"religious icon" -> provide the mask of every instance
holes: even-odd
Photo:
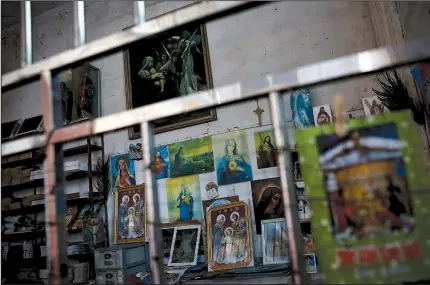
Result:
[[[156,179],[165,179],[170,177],[170,162],[169,157],[168,146],[162,146],[155,148],[155,156],[156,154],[155,163],[155,169]]]
[[[209,209],[207,225],[208,247],[208,270],[213,271],[222,270],[242,267],[253,266],[253,248],[251,231],[250,226],[250,221],[249,208],[245,202],[236,202],[229,204]]]
[[[132,44],[124,53],[125,64],[126,94],[127,108],[131,109],[165,100],[188,95],[212,88],[212,82],[205,26],[194,23],[167,32],[151,39],[145,39]],[[211,121],[216,120],[216,112],[214,108],[207,110],[201,110],[168,118],[154,120],[155,132],[162,132]],[[129,132],[130,139],[137,139],[140,135],[139,127],[130,127]]]
[[[312,105],[312,97],[308,89],[302,89],[300,90],[296,90],[291,92],[290,97],[290,105],[292,112],[292,118],[294,125],[296,129],[312,127],[314,124],[314,119]]]
[[[309,254],[305,254],[304,256],[307,273],[317,273],[316,258],[315,254],[313,253]]]
[[[84,242],[87,243],[91,244],[96,248],[104,248],[105,246],[106,237],[104,229],[104,223],[103,218],[89,218],[83,220],[83,230]]]
[[[315,121],[315,126],[318,126],[327,124],[331,124],[333,121],[332,117],[331,108],[329,104],[324,105],[318,106],[313,108],[313,113]]]
[[[115,193],[115,212],[114,235],[114,242],[117,244],[144,242],[146,234],[146,217],[145,194],[145,185],[139,185],[131,187],[121,188]]]
[[[128,153],[131,160],[141,160],[142,158],[143,152],[141,143],[137,143],[136,145],[132,144],[129,145],[129,153]]]
[[[257,151],[257,164],[259,169],[266,168],[274,167],[278,165],[277,157],[277,153],[274,140],[274,134],[273,130],[266,130],[268,131],[256,132],[254,135],[255,146]]]
[[[65,222],[66,228],[67,228],[72,225],[72,223],[76,217],[77,213],[77,206],[68,206],[66,211]]]
[[[113,156],[111,159],[111,167],[112,179],[114,190],[135,185],[136,185],[135,174],[134,162],[130,160],[130,156],[128,153],[121,155]]]
[[[373,97],[363,98],[362,100],[364,111],[366,116],[372,116],[381,114],[389,112],[389,111],[382,103],[377,96],[371,96]]]
[[[72,117],[71,122],[79,121],[93,118],[99,116],[100,108],[99,95],[100,97],[100,71],[96,68],[88,63],[83,64],[83,65],[76,68],[72,69],[73,95],[73,104]]]
[[[198,176],[185,176],[178,178],[173,178],[166,180],[166,186],[168,209],[169,222],[186,221],[204,219],[201,205],[200,190],[200,185]]]
[[[61,91],[62,107],[62,114],[63,124],[68,124],[70,123],[72,119],[73,101],[73,94],[71,90],[68,87],[66,83],[62,81],[60,84]]]
[[[238,131],[230,132],[213,136],[212,138],[214,149],[218,185],[225,185],[249,181],[251,181],[253,177],[248,148],[246,131],[242,130]]]
[[[205,137],[186,141],[168,145],[171,165],[170,178],[197,174],[214,171],[214,162],[211,137]]]
[[[251,182],[252,193],[254,206],[254,213],[255,217],[257,234],[261,234],[261,221],[269,219],[284,218],[284,207],[282,199],[282,193],[279,178],[268,178],[270,179],[256,180]]]

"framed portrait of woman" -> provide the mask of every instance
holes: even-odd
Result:
[[[164,33],[158,36],[133,43],[124,53],[125,87],[127,110],[170,99],[189,95],[201,91],[213,88],[208,46],[205,25],[193,23]],[[183,114],[154,121],[155,133],[159,133],[216,120],[216,110],[212,108]],[[129,129],[129,139],[135,139],[140,137],[140,126],[134,126]]]
[[[207,222],[208,250],[208,271],[216,271],[252,266],[254,265],[252,235],[251,233],[249,208],[245,202],[240,201],[222,206],[212,208],[208,211]]]
[[[123,154],[111,157],[111,164],[112,186],[114,191],[119,188],[123,188],[132,186],[136,184],[135,174],[134,161],[130,159],[130,153],[125,153],[127,154]]]
[[[146,212],[145,189],[145,184],[118,189],[115,193],[114,206],[114,244],[127,244],[132,243],[145,242],[146,232]]]
[[[284,207],[282,198],[282,190],[279,178],[270,178],[268,179],[256,180],[251,182],[252,193],[254,206],[254,212],[256,224],[256,228],[257,234],[261,234],[261,221],[271,219],[284,218]]]

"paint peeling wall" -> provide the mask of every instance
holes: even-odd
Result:
[[[332,2],[294,2],[286,1],[272,3],[262,7],[207,24],[208,41],[214,86],[220,86],[251,77],[296,67],[301,65],[350,54],[376,47],[375,36],[367,2],[338,1]],[[236,129],[257,127],[258,119],[253,111],[257,106],[255,101],[217,108],[218,119],[212,122],[156,135],[155,139],[157,145],[165,144]],[[35,18],[34,45],[34,59],[39,60],[72,47],[72,25],[71,4],[66,4]],[[131,2],[108,1],[87,3],[87,39],[90,41],[124,29],[132,24],[132,9]],[[122,53],[118,53],[91,63],[101,70],[102,102],[102,114],[106,115],[125,110],[126,106],[124,88],[124,70]],[[311,88],[314,105],[331,104],[333,95],[340,92],[344,94],[347,108],[357,117],[363,114],[361,98],[373,96],[372,88],[375,84],[373,77],[363,77],[358,79]],[[33,116],[42,113],[39,88],[36,83],[2,95],[2,121],[7,121],[17,118]],[[121,153],[128,149],[129,143],[127,130],[105,135],[106,153]],[[7,44],[2,42],[2,73],[15,69],[19,66],[19,56],[14,56],[20,48],[9,40]],[[153,17],[165,13],[189,3],[185,1],[169,1],[150,6],[147,10],[147,17]],[[265,110],[262,117],[264,126],[271,124],[268,100],[260,100],[258,105]],[[16,27],[8,30],[9,39],[17,31]]]

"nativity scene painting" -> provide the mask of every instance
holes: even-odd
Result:
[[[252,236],[250,226],[250,219],[249,208],[245,202],[236,202],[221,206],[212,208],[208,211],[207,222],[208,250],[208,267],[209,271],[216,271],[242,267],[253,266],[253,249]]]
[[[252,169],[249,154],[247,135],[245,130],[236,131],[225,133],[213,136],[212,139],[213,144],[218,185],[226,185],[250,181],[253,179]]]
[[[146,226],[146,214],[145,191],[145,185],[138,185],[138,186],[123,188],[115,192],[115,211],[114,215],[115,219],[114,228],[114,244],[124,244],[141,242],[145,242]]]
[[[119,188],[131,187],[130,186],[136,185],[135,173],[134,162],[130,158],[130,154],[129,153],[125,154],[119,155],[111,157],[111,179],[114,192]]]
[[[149,39],[144,39],[133,44],[124,53],[126,88],[126,98],[127,108],[131,109],[169,99],[185,96],[212,88],[212,82],[205,26],[198,24],[191,24]],[[215,109],[211,109],[182,114],[168,118],[158,120],[154,122],[156,133],[167,131],[211,121],[216,119]],[[129,130],[129,139],[134,139],[140,136],[139,126],[135,126]]]
[[[397,232],[413,232],[415,228],[415,220],[407,178],[407,171],[403,157],[403,150],[405,143],[399,139],[396,123],[386,123],[370,127],[364,127],[350,131],[346,138],[340,139],[335,135],[322,135],[317,138],[321,166],[324,176],[325,188],[331,215],[332,231],[336,240],[340,243],[367,238],[373,236],[390,236]]]
[[[214,172],[214,161],[211,136],[185,141],[178,143],[168,145],[171,170],[170,177],[178,177],[198,174],[208,172]]]
[[[169,222],[174,222],[196,220],[203,220],[202,202],[201,201],[199,177],[197,176],[185,176],[185,177],[166,179],[166,190]]]
[[[275,145],[274,136],[274,130],[268,130],[266,131],[256,132],[254,135],[255,146],[257,154],[257,163],[258,169],[268,168],[272,167],[276,167],[278,164],[277,157],[277,153]]]

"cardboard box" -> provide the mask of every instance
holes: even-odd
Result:
[[[39,200],[44,198],[44,194],[37,194],[35,195],[24,196],[23,199],[23,206],[27,207],[32,206],[32,202],[36,200]]]
[[[11,182],[11,178],[9,177],[7,178],[2,178],[1,181],[1,186],[9,186]]]
[[[12,156],[7,159],[9,161],[7,162],[12,162],[19,161],[19,155],[16,155]]]
[[[21,177],[21,181],[20,179],[21,183],[20,181],[21,184],[26,183],[31,181],[31,179],[28,175],[27,177]]]
[[[17,166],[19,167],[15,167],[10,169],[11,175],[12,176],[15,174],[21,173],[22,168],[24,167],[21,166]]]
[[[10,168],[6,168],[1,170],[1,175],[2,177],[6,176],[10,176],[11,174],[11,170]]]
[[[27,168],[29,169],[22,169],[21,172],[22,177],[30,177],[33,170],[32,168]]]

